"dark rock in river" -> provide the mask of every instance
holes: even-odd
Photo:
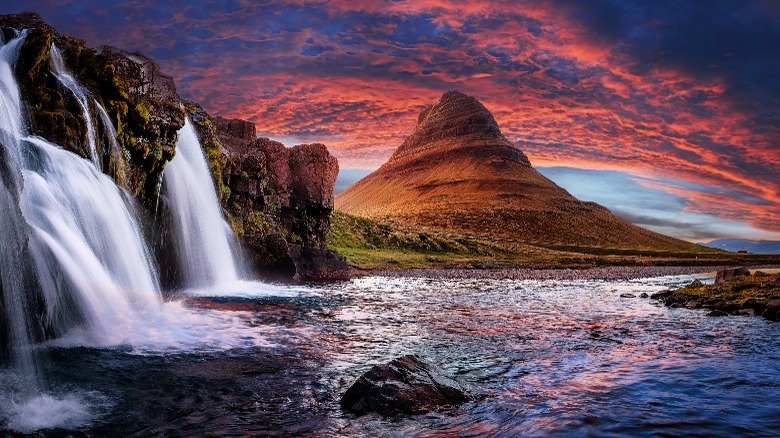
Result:
[[[766,303],[762,316],[770,320],[776,321],[780,321],[780,299],[772,300]]]
[[[718,270],[716,276],[715,284],[718,284],[730,281],[736,278],[744,276],[751,276],[750,272],[747,268],[743,267],[737,268],[730,268],[726,269]]]
[[[395,359],[388,364],[374,366],[354,383],[341,398],[340,405],[346,410],[360,414],[374,411],[384,416],[392,416],[400,414],[421,414],[442,406],[459,404],[471,400],[463,386],[451,378],[445,375],[443,371],[434,366],[427,364],[414,355],[407,355]]]

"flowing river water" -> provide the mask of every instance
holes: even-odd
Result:
[[[160,337],[179,337],[187,342],[155,342],[153,336],[111,348],[91,348],[76,340],[46,346],[42,373],[52,389],[48,400],[38,400],[38,408],[14,404],[12,399],[2,400],[7,431],[136,436],[162,435],[379,436],[770,436],[780,431],[780,325],[755,317],[707,317],[706,312],[666,308],[639,295],[685,284],[695,279],[712,281],[711,275],[685,275],[625,281],[566,280],[560,281],[368,277],[334,286],[268,289],[248,283],[234,291],[206,290],[185,292],[165,304],[190,315],[173,335],[160,328]],[[357,416],[341,411],[337,399],[369,367],[409,352],[437,365],[466,384],[477,399],[461,406],[418,416],[385,418],[375,415]]]

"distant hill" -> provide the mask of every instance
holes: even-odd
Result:
[[[703,247],[641,228],[613,215],[609,210],[595,203],[580,201],[535,170],[525,155],[504,137],[491,113],[476,99],[456,91],[444,93],[440,100],[420,113],[416,128],[384,165],[338,195],[335,201],[336,208],[353,215],[380,220],[387,223],[466,235],[474,235],[531,245],[700,252],[707,252]]]
[[[733,252],[744,251],[755,254],[780,254],[780,241],[748,240],[750,239],[718,239],[704,244],[706,246]]]
[[[371,173],[371,170],[363,169],[340,169],[334,188],[334,194],[338,194],[354,184],[361,179]]]

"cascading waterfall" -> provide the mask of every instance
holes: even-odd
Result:
[[[111,163],[124,164],[111,120],[96,100],[66,71],[58,48],[51,46],[51,68],[64,87],[71,91],[79,102],[86,120],[91,161],[27,132],[22,111],[23,102],[13,68],[27,31],[5,43],[0,32],[0,236],[0,360],[9,361],[11,368],[0,368],[0,426],[27,433],[40,429],[90,421],[87,397],[45,391],[36,360],[37,344],[48,336],[61,345],[109,346],[127,343],[144,351],[190,350],[268,345],[262,333],[247,333],[233,316],[192,311],[176,301],[163,302],[159,284],[159,276],[132,209],[132,198],[118,187],[110,177],[100,171],[98,150],[111,154]],[[192,124],[188,121],[179,133],[176,156],[165,171],[165,188],[170,214],[174,217],[179,259],[187,287],[234,283],[257,292],[259,284],[239,281],[231,241],[234,237],[222,214],[208,167]],[[93,103],[99,125],[94,127],[90,110]],[[125,170],[109,169],[115,178]],[[104,127],[98,137],[97,128]]]
[[[106,141],[110,147],[110,158],[109,162],[110,168],[106,169],[121,185],[124,181],[125,175],[125,170],[124,166],[125,160],[121,152],[117,139],[117,134],[109,116],[99,102],[93,100],[96,109],[103,127],[104,134],[102,139]]]
[[[126,334],[126,330],[140,319],[143,312],[159,307],[162,301],[156,274],[147,246],[120,190],[109,177],[99,172],[94,164],[40,138],[27,136],[24,126],[18,86],[13,73],[13,65],[25,34],[0,47],[0,77],[2,81],[0,105],[3,160],[1,201],[3,205],[0,219],[5,242],[0,251],[2,259],[2,290],[12,352],[29,350],[33,340],[28,328],[34,324],[42,325],[52,335],[61,335],[78,325],[97,342],[113,342]],[[40,287],[45,314],[36,316],[29,307],[29,293],[20,275],[30,270],[35,271]],[[75,90],[83,90],[68,74],[70,85]],[[61,65],[62,60],[53,54],[54,65]]]
[[[172,209],[175,224],[174,228],[183,280],[187,287],[202,287],[238,281],[236,262],[230,242],[234,238],[232,230],[223,218],[210,171],[192,123],[187,119],[184,127],[180,129],[176,146],[177,153],[166,168],[164,178],[164,190]]]
[[[0,232],[2,236],[0,247],[0,317],[6,320],[0,322],[0,341],[10,346],[10,360],[22,374],[32,380],[36,380],[37,372],[30,347],[33,339],[33,328],[29,318],[30,296],[26,294],[32,274],[26,263],[25,256],[27,252],[27,226],[22,215],[19,204],[23,186],[23,180],[19,164],[21,160],[20,141],[22,131],[21,100],[14,76],[13,67],[26,32],[22,32],[18,37],[0,47],[0,139]]]
[[[55,327],[68,327],[76,324],[74,318],[82,318],[93,336],[112,339],[118,330],[124,330],[122,322],[135,317],[139,311],[144,311],[160,305],[161,299],[155,271],[137,223],[126,206],[120,191],[109,177],[97,171],[90,163],[39,138],[29,138],[25,174],[25,187],[22,206],[25,217],[31,228],[31,245],[46,303],[48,322]]]
[[[101,169],[101,160],[98,152],[96,131],[93,124],[90,106],[90,100],[87,92],[69,72],[65,66],[62,56],[58,48],[52,43],[50,50],[50,61],[52,73],[56,76],[60,83],[72,93],[78,102],[82,110],[82,114],[86,122],[87,132],[87,141],[91,160],[97,169]]]

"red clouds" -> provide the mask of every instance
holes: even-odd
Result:
[[[284,6],[247,1],[217,2],[174,8],[142,0],[117,4],[109,14],[99,8],[79,11],[40,12],[58,29],[88,38],[91,44],[107,43],[151,54],[176,80],[182,96],[201,102],[211,113],[253,120],[262,135],[298,142],[322,141],[339,159],[343,168],[379,166],[413,129],[418,111],[454,88],[479,98],[494,114],[505,135],[525,151],[534,164],[620,170],[690,182],[689,186],[667,187],[663,190],[686,197],[689,210],[743,220],[770,234],[780,230],[780,112],[780,88],[769,78],[780,63],[762,41],[780,34],[780,27],[762,18],[761,8],[744,2],[719,1],[704,10],[663,0],[646,5],[600,0],[574,2],[563,0],[470,2],[457,0],[285,2]],[[738,14],[719,13],[737,8]]]

